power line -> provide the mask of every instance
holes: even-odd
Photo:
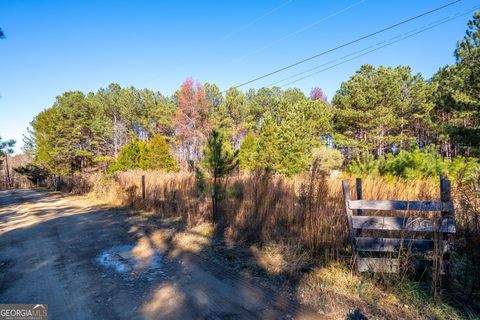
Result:
[[[323,69],[317,72],[312,73],[304,77],[295,80],[281,86],[282,87],[286,86],[330,69],[337,66],[348,62],[370,53],[404,40],[434,28],[440,25],[470,13],[480,8],[480,6],[477,6],[454,14],[410,31],[396,36],[384,41],[375,44],[349,54],[337,59],[332,60],[309,69],[284,78],[269,85],[267,87],[274,86],[285,81],[310,72],[318,69],[322,67],[344,59],[351,56],[355,57],[348,59],[329,67]],[[356,55],[367,50],[370,50],[362,54]],[[368,49],[376,48],[372,50]],[[399,40],[392,41],[396,39]]]
[[[234,31],[226,35],[222,40],[225,40],[229,38],[235,34],[245,30],[261,20],[269,16],[278,10],[294,1],[292,0],[287,0],[269,11],[261,16],[251,21],[245,25]]]
[[[354,3],[342,9],[335,12],[316,21],[310,24],[290,33],[283,37],[271,42],[264,46],[250,53],[245,55],[239,59],[239,61],[243,60],[248,57],[252,55],[263,51],[273,46],[278,43],[290,38],[296,35],[306,31],[314,27],[320,23],[334,17],[355,7],[363,3],[368,0],[361,0]]]
[[[430,26],[394,41],[388,43],[359,55],[355,56],[354,57],[343,61],[326,68],[320,70],[295,80],[287,83],[281,86],[282,88],[312,76],[328,70],[353,60],[359,58],[368,54],[399,42],[434,28],[438,26],[446,23],[455,19],[466,15],[480,8],[478,5],[475,9],[471,9],[463,13],[431,26]]]
[[[322,52],[299,61],[289,65],[273,71],[258,77],[235,86],[233,87],[238,88],[251,83],[259,80],[301,64],[342,48],[373,36],[394,28],[427,15],[445,8],[450,6],[461,1],[462,0],[456,0],[449,3],[412,17],[389,26],[366,35],[340,45]],[[224,93],[229,90],[226,90],[221,93]]]

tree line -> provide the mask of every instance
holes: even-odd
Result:
[[[319,159],[333,167],[354,163],[362,163],[362,159],[383,158],[414,150],[434,150],[442,157],[452,159],[459,156],[478,157],[480,153],[480,32],[480,11],[469,22],[465,37],[457,43],[454,53],[457,62],[440,68],[430,80],[404,66],[391,67],[364,65],[342,85],[330,103],[318,86],[307,95],[297,88],[282,89],[278,87],[251,89],[244,92],[234,87],[222,94],[216,85],[187,79],[173,95],[167,96],[153,90],[122,87],[114,83],[95,92],[85,93],[78,91],[66,92],[57,97],[54,104],[37,115],[32,121],[29,133],[25,138],[25,151],[33,156],[36,163],[53,174],[70,174],[99,169],[114,171],[137,168],[168,171],[193,168],[205,155],[204,148],[213,131],[222,142],[224,148],[235,152],[239,167],[245,171],[263,169],[291,176],[306,170],[312,162]]]

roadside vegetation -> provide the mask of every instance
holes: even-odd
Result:
[[[212,250],[227,247],[229,243],[250,248],[251,259],[270,274],[281,276],[294,285],[296,295],[331,318],[348,315],[352,319],[360,319],[362,314],[380,318],[428,318],[455,319],[480,317],[480,92],[480,11],[469,22],[466,36],[458,42],[455,52],[456,64],[443,67],[429,80],[405,66],[391,67],[364,65],[342,85],[330,102],[320,88],[313,88],[308,97],[300,89],[263,88],[244,92],[232,87],[224,95],[216,85],[188,80],[170,97],[148,89],[123,88],[116,84],[88,93],[78,91],[66,92],[58,96],[53,106],[44,110],[32,120],[30,133],[25,139],[25,153],[33,159],[32,164],[15,166],[14,171],[27,177],[32,183],[45,186],[51,185],[57,176],[61,177],[63,190],[78,193],[88,193],[97,200],[148,211],[163,219],[176,219],[189,228],[199,228],[200,245]],[[452,180],[457,226],[453,281],[440,300],[434,300],[423,280],[408,274],[390,276],[355,273],[353,269],[340,179],[362,176],[364,199],[438,200],[439,174],[445,174]],[[0,157],[8,161],[10,141],[0,144]],[[14,169],[3,167],[5,186],[11,188],[10,173]],[[141,191],[141,175],[146,179],[145,200]]]

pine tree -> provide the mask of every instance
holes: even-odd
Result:
[[[82,92],[76,91],[74,92],[67,92],[58,97],[52,107],[40,113],[31,123],[32,129],[32,138],[34,141],[36,161],[47,166],[48,169],[54,174],[71,174],[76,171],[81,171],[92,165],[94,156],[98,153],[98,137],[93,124],[95,117],[95,112],[90,101],[90,96],[86,97]]]
[[[320,145],[321,140],[325,138],[327,134],[331,132],[331,125],[332,111],[330,106],[324,102],[319,100],[315,101],[305,100],[287,106],[285,115],[280,124],[278,132],[278,147],[280,151],[279,162],[277,166],[277,171],[288,176],[294,175],[307,169],[313,159],[312,154],[312,150]]]
[[[412,141],[422,145],[428,144],[429,115],[433,105],[430,98],[432,90],[420,74],[412,75],[410,68],[406,67],[387,68],[382,66],[377,68],[370,65],[364,65],[348,81],[344,82],[332,101],[335,108],[335,142],[338,146],[342,147],[348,158],[352,158],[360,153],[371,152],[377,156],[381,156],[395,149],[404,149],[409,147]]]
[[[208,140],[204,150],[205,161],[205,165],[209,170],[212,177],[213,190],[212,195],[212,201],[213,221],[219,221],[217,205],[223,193],[223,189],[220,182],[220,179],[232,172],[237,167],[238,163],[237,156],[239,151],[233,151],[228,138],[224,135],[214,130],[213,130]]]
[[[468,21],[466,33],[463,39],[457,43],[457,47],[454,53],[458,61],[466,57],[472,53],[475,49],[480,47],[480,11],[474,12],[474,14],[472,19]]]
[[[246,121],[248,114],[248,106],[246,97],[242,92],[235,88],[231,88],[227,92],[224,100],[214,108],[212,116],[213,127],[218,131],[224,131],[229,136],[232,143],[235,148],[238,148],[242,140],[245,136],[247,132],[247,125]]]
[[[54,124],[56,120],[56,111],[54,108],[50,108],[43,111],[36,116],[30,124],[32,129],[31,130],[30,139],[34,154],[34,161],[45,166],[48,170],[54,174],[58,173],[57,165],[58,164],[55,158],[55,152],[54,148],[55,138],[55,131]]]
[[[463,40],[457,44],[455,54],[457,58],[457,64],[441,68],[433,77],[432,82],[436,89],[435,94],[435,103],[434,116],[437,132],[437,142],[440,146],[443,156],[452,157],[457,155],[474,156],[480,155],[480,88],[479,84],[480,74],[480,12],[476,12],[473,19],[469,21],[467,33]]]
[[[257,144],[258,142],[256,136],[250,131],[244,139],[241,144],[238,157],[239,161],[239,167],[244,171],[249,172],[253,172],[257,168],[258,154],[258,149]]]
[[[279,133],[279,128],[268,111],[263,120],[262,126],[259,131],[257,146],[257,168],[262,169],[268,171],[277,171],[281,159],[279,141],[278,137]]]

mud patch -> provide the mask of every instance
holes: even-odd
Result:
[[[157,250],[149,250],[147,254],[143,252],[139,253],[136,246],[132,245],[121,245],[112,247],[100,253],[96,260],[100,265],[108,269],[110,269],[122,274],[136,272],[134,273],[151,272],[160,269],[162,265],[162,255]]]

